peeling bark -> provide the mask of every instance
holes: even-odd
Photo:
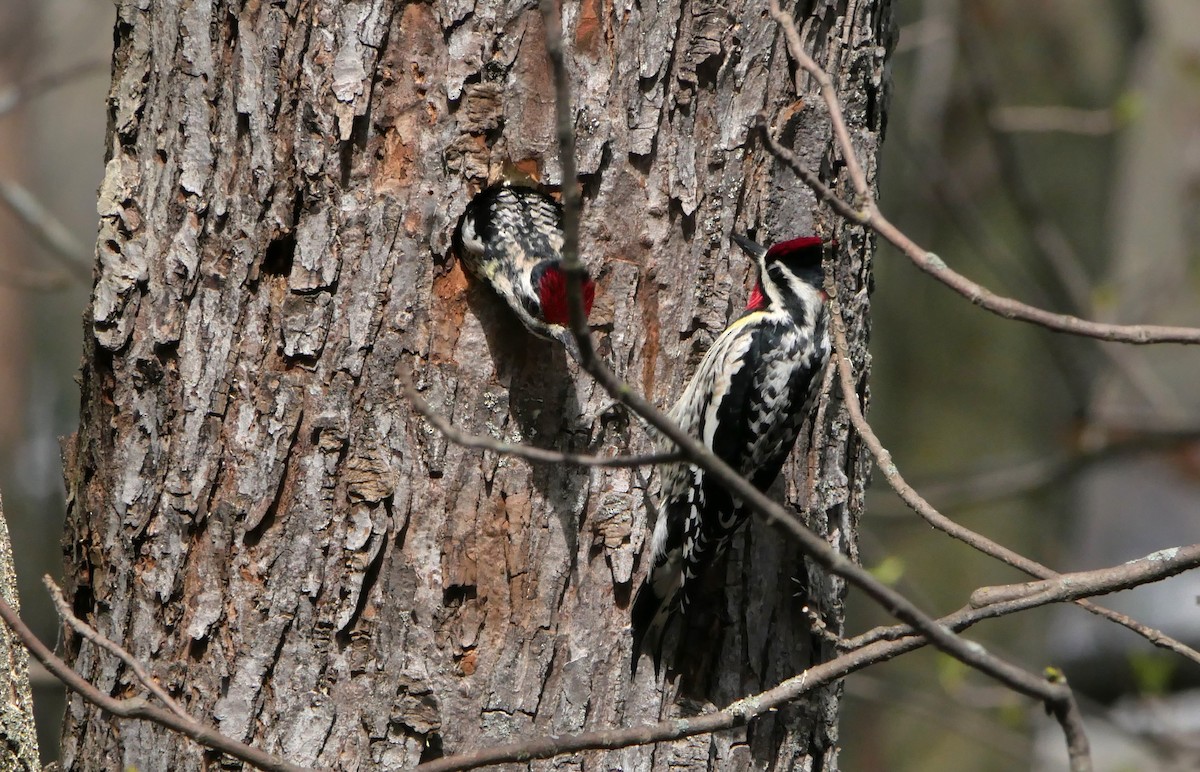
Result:
[[[606,453],[649,451],[652,442],[552,344],[530,337],[503,304],[467,278],[448,252],[452,229],[473,191],[502,174],[523,174],[560,186],[550,77],[537,9],[487,1],[403,5],[385,0],[259,2],[129,0],[119,3],[107,168],[99,199],[98,278],[87,317],[81,425],[68,466],[67,587],[78,612],[145,661],[182,703],[232,736],[306,765],[384,770],[496,741],[680,715],[757,691],[829,655],[798,611],[805,599],[839,630],[843,585],[803,565],[796,550],[756,524],[730,550],[725,621],[712,620],[706,661],[685,679],[687,699],[645,673],[630,685],[627,611],[632,583],[645,569],[647,471],[537,466],[451,445],[415,414],[399,389],[397,372],[410,371],[428,401],[465,430],[555,448]],[[583,254],[599,284],[592,320],[602,353],[621,376],[667,407],[745,297],[752,267],[727,241],[734,227],[782,237],[811,232],[839,236],[846,296],[867,285],[870,240],[836,222],[750,135],[755,113],[790,105],[784,136],[806,160],[846,189],[816,89],[794,102],[784,46],[764,7],[679,2],[616,6],[588,0],[565,9],[584,195]],[[536,763],[536,768],[836,768],[836,687],[745,730],[664,745]],[[827,1],[798,10],[805,38],[834,75],[871,178],[883,122],[882,62],[891,24],[886,2]],[[146,724],[114,722],[73,698],[67,709],[62,756],[66,769],[199,769],[206,761],[198,747]],[[852,557],[867,466],[834,399],[814,437],[821,469],[810,524]],[[91,646],[68,639],[65,651],[79,671],[113,694],[133,690],[125,671]],[[797,453],[780,495],[803,501],[803,457]],[[865,374],[866,296],[853,329],[856,359]]]

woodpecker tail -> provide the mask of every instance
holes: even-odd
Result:
[[[636,675],[639,660],[644,653],[653,656],[656,678],[661,668],[663,641],[667,626],[673,615],[672,605],[673,597],[661,597],[655,592],[653,570],[640,587],[635,597],[631,612],[632,642],[631,675]]]
[[[631,674],[635,677],[640,659],[644,653],[651,653],[654,658],[656,677],[660,669],[662,641],[665,624],[654,624],[663,601],[654,594],[652,585],[647,579],[639,587],[630,613],[632,630]]]

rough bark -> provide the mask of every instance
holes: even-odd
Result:
[[[733,549],[725,610],[704,648],[711,655],[683,701],[644,668],[630,685],[627,611],[632,583],[645,568],[647,472],[539,466],[451,445],[416,416],[398,387],[397,373],[411,371],[427,399],[464,429],[548,447],[599,452],[646,451],[652,442],[550,343],[534,339],[448,255],[452,229],[473,191],[502,174],[524,173],[558,186],[551,85],[537,8],[490,2],[403,5],[385,0],[258,2],[127,0],[119,4],[107,169],[99,200],[98,278],[87,321],[81,426],[70,458],[66,580],[78,611],[145,660],[190,709],[231,735],[302,763],[344,769],[385,769],[532,733],[630,724],[740,697],[826,656],[801,613],[800,587],[835,630],[842,617],[842,585],[803,568],[794,549],[756,524]],[[757,111],[791,105],[785,135],[807,161],[836,181],[839,167],[816,89],[795,102],[784,46],[763,5],[687,2],[615,6],[591,1],[569,5],[565,16],[585,203],[582,251],[600,285],[592,320],[604,356],[626,380],[666,407],[746,296],[751,266],[729,247],[728,232],[754,224],[761,234],[838,233],[848,295],[866,284],[869,246],[860,231],[844,230],[762,149],[750,130]],[[836,688],[746,731],[534,765],[540,767],[665,769],[671,766],[836,768]],[[801,4],[804,37],[835,75],[871,176],[883,118],[881,72],[889,20],[885,1]],[[202,751],[149,725],[116,724],[74,699],[67,709],[62,757],[67,768],[198,769]],[[821,471],[811,523],[852,556],[866,468],[834,403],[816,433]],[[105,690],[131,690],[119,665],[90,646],[66,643],[76,667]],[[856,356],[865,373],[866,302],[855,322]],[[789,465],[786,496],[802,500],[803,463]]]
[[[41,769],[33,711],[33,703],[28,674],[28,655],[21,643],[7,626],[0,624],[0,677],[3,688],[0,698],[0,768],[17,772],[34,772]],[[7,523],[0,503],[0,594],[15,611],[20,609],[12,550]]]

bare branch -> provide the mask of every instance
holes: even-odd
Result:
[[[407,372],[398,375],[404,393],[416,410],[450,441],[461,446],[482,449],[544,463],[561,463],[585,466],[623,468],[654,465],[682,460],[682,454],[676,452],[612,457],[582,454],[551,450],[520,444],[508,443],[486,436],[467,433],[459,429],[443,416],[439,414],[418,394]]]
[[[857,208],[842,199],[810,170],[788,149],[780,145],[771,133],[765,115],[759,115],[759,126],[769,151],[791,168],[795,174],[838,214],[851,222],[869,227],[902,252],[919,268],[981,307],[1003,317],[1032,323],[1056,331],[1108,341],[1139,344],[1170,343],[1200,344],[1200,329],[1154,325],[1124,325],[1095,322],[1069,315],[1053,313],[994,293],[949,268],[939,257],[923,249],[887,220],[875,203],[846,128],[839,103],[830,78],[804,51],[791,16],[780,10],[777,0],[770,0],[771,15],[779,24],[788,42],[789,51],[796,63],[817,81],[828,108],[836,137],[861,206]]]
[[[1046,674],[1048,682],[1058,684],[1064,687],[1067,697],[1063,702],[1048,706],[1062,728],[1066,739],[1070,772],[1090,772],[1093,768],[1090,752],[1090,747],[1081,713],[1072,690],[1068,686],[1066,675],[1056,668],[1047,668]]]
[[[31,232],[54,258],[80,280],[91,281],[92,268],[87,247],[77,240],[67,227],[63,224],[24,187],[13,181],[0,180],[0,201],[7,205],[16,217],[29,228]]]
[[[893,634],[885,638],[876,635],[870,643],[859,643],[864,636],[844,642],[847,652],[788,679],[771,689],[739,700],[721,710],[682,720],[674,719],[627,728],[558,735],[503,744],[422,764],[416,768],[417,772],[453,772],[507,762],[546,758],[587,750],[615,749],[672,740],[735,727],[852,673],[926,646],[929,642],[922,635],[913,635],[910,627],[881,628]],[[1118,571],[1092,583],[1086,588],[1072,587],[1072,575],[1065,575],[1056,581],[1068,595],[1055,599],[1048,592],[979,608],[969,606],[937,620],[939,625],[960,632],[983,620],[997,618],[1063,600],[1117,591],[1125,580]],[[1161,580],[1180,571],[1179,565],[1147,556],[1136,563],[1150,565],[1141,576],[1141,584]],[[1081,759],[1087,750],[1079,744],[1082,735],[1078,709],[1073,700],[1061,720],[1071,725],[1067,735],[1075,745],[1074,754]],[[1061,675],[1051,670],[1050,677],[1058,680]]]
[[[988,112],[989,124],[996,131],[1016,133],[1048,133],[1053,132],[1092,136],[1103,136],[1113,133],[1117,127],[1117,122],[1111,109],[1084,109],[1058,105],[1042,106],[1002,106],[996,105]]]
[[[1019,599],[1036,599],[1040,601],[1056,602],[1133,588],[1152,580],[1157,581],[1200,566],[1200,544],[1190,546],[1166,549],[1114,567],[1060,575],[1052,579],[1009,585],[986,587],[977,590],[970,596],[970,605],[978,607]]]
[[[788,149],[779,144],[769,130],[766,115],[759,114],[759,126],[765,143],[771,153],[786,164],[807,185],[838,214],[851,222],[869,227],[902,252],[918,267],[975,304],[1001,317],[1031,323],[1055,331],[1107,341],[1142,345],[1160,343],[1200,344],[1200,328],[1153,325],[1129,325],[1101,323],[1063,314],[1057,314],[997,294],[951,269],[936,255],[923,249],[887,220],[875,205],[861,212],[839,197],[810,170]]]
[[[895,488],[899,474],[889,456],[867,424],[857,401],[857,395],[849,359],[841,307],[837,292],[837,283],[832,276],[826,278],[826,292],[830,299],[835,355],[845,405],[857,430],[875,457],[878,466]],[[1076,704],[1065,679],[1050,682],[1062,689],[1057,694],[1029,692],[1021,688],[1022,680],[1000,677],[1001,682],[1028,695],[1041,697],[1059,721],[1066,736],[1072,771],[1090,770],[1092,765]],[[956,524],[951,525],[975,543],[985,543],[993,549],[1006,553],[1019,560],[1026,559]],[[910,494],[931,509],[918,495],[904,484]],[[995,656],[995,662],[1011,668],[1006,662]],[[928,637],[928,630],[921,626],[920,632]],[[1022,676],[1028,676],[1021,669],[1013,667]],[[993,674],[991,670],[981,667],[984,673]],[[963,660],[965,664],[976,666],[972,661]]]
[[[11,112],[30,99],[47,94],[60,87],[67,85],[93,73],[103,73],[109,65],[108,60],[94,60],[83,62],[49,74],[31,79],[21,83],[10,85],[0,90],[0,117]]]
[[[0,597],[0,616],[31,654],[71,691],[79,695],[86,701],[119,718],[130,718],[148,721],[186,736],[206,747],[230,756],[269,772],[313,772],[307,768],[300,767],[228,737],[193,719],[151,705],[143,698],[116,699],[100,691],[56,656],[39,640],[5,600]]]
[[[840,106],[840,102],[831,77],[811,58],[805,50],[791,16],[782,11],[777,0],[770,0],[769,5],[770,14],[783,30],[792,59],[818,83],[822,96],[828,107],[833,131],[861,206],[870,209],[874,207],[874,197],[854,148]],[[795,88],[798,97],[804,91],[798,73]]]
[[[845,404],[852,423],[874,458],[878,469],[893,489],[909,507],[933,527],[979,551],[1035,577],[1053,579],[1059,574],[1041,564],[1001,545],[943,515],[907,483],[888,452],[870,426],[855,399],[846,399]],[[1164,634],[1160,631],[1135,621],[1127,616],[1080,599],[1077,604],[1090,612],[1126,627],[1158,646],[1171,650],[1200,664],[1200,652]],[[845,354],[847,349],[841,307],[835,282],[827,281],[826,290],[830,297],[834,343],[843,395],[852,395],[856,393],[851,365]]]
[[[579,361],[586,371],[587,363],[596,363],[595,348],[588,328],[583,299],[583,285],[588,276],[579,256],[579,214],[581,207],[581,190],[577,178],[575,154],[576,149],[570,87],[562,43],[561,16],[555,0],[539,0],[539,7],[544,27],[546,51],[551,64],[555,93],[555,122],[562,182],[562,193],[564,242],[562,252],[562,264],[566,276],[570,329],[579,350]]]
[[[497,745],[421,764],[413,772],[457,772],[499,763],[548,758],[586,750],[616,749],[680,739],[745,725],[753,718],[767,713],[856,671],[926,645],[926,641],[918,637],[910,637],[900,641],[879,642],[810,668],[769,690],[735,701],[721,710],[681,719],[672,719],[632,727],[547,736]]]
[[[70,276],[58,270],[39,272],[7,268],[0,269],[0,285],[16,289],[40,292],[53,292],[62,290],[76,283]]]
[[[1200,544],[1189,547],[1163,550],[1129,562],[1108,568],[1062,575],[1040,582],[982,588],[973,593],[968,606],[942,618],[942,622],[953,629],[962,629],[984,619],[998,618],[1031,609],[1057,603],[1070,602],[1082,603],[1086,599],[1161,581],[1200,565]],[[898,640],[917,635],[912,628],[904,625],[878,627],[842,642],[842,649],[855,650],[883,640]]]
[[[838,213],[849,221],[867,225],[906,254],[915,264],[977,304],[1002,316],[1040,324],[1049,328],[1106,340],[1136,343],[1171,342],[1200,343],[1200,329],[1152,326],[1109,325],[1051,313],[995,294],[949,269],[937,256],[923,250],[883,217],[871,199],[861,212],[843,200],[789,150],[778,143],[770,131],[764,114],[759,115],[759,127],[769,150],[792,169],[795,174]],[[904,501],[932,525],[976,548],[1035,576],[1052,577],[1054,572],[973,532],[944,517],[906,483],[853,400],[847,399],[847,406],[857,429],[875,457],[878,467]],[[1200,652],[1126,616],[1081,600],[1079,606],[1129,628],[1153,643],[1200,663]],[[777,0],[771,0],[772,15],[780,25],[789,41],[789,52],[799,40],[792,19],[779,11]],[[829,77],[807,55],[797,56],[792,52],[798,63],[820,81]],[[841,122],[841,111],[837,98],[822,90],[835,125]],[[848,360],[839,355],[838,363],[845,395],[852,381]],[[835,333],[841,333],[840,351],[847,351],[835,298]],[[854,155],[854,147],[845,140],[842,150],[846,155]],[[856,190],[865,181],[855,179]]]
[[[422,764],[416,768],[417,772],[454,772],[499,763],[547,758],[585,750],[614,749],[671,740],[735,727],[847,675],[928,645],[927,639],[904,626],[881,628],[839,644],[846,653],[789,678],[770,690],[743,698],[721,710],[682,720],[677,719],[627,728],[558,735],[499,745]],[[1138,565],[1138,585],[1162,580],[1187,569],[1186,560],[1197,560],[1198,545],[1168,556],[1159,553],[1101,572],[1064,575],[1046,584],[1059,586],[1055,591],[1038,593],[980,607],[969,606],[936,620],[939,625],[960,632],[983,620],[1002,617],[1044,605],[1127,589],[1128,576],[1123,565]],[[1070,724],[1070,742],[1079,742],[1078,710],[1073,701],[1064,720]],[[1076,577],[1088,577],[1085,587],[1075,581]],[[1081,755],[1086,751],[1078,746],[1073,753]]]
[[[169,710],[185,720],[191,719],[184,708],[170,696],[146,670],[139,661],[125,649],[110,639],[104,636],[73,614],[60,589],[48,575],[44,575],[43,581],[62,620],[84,638],[116,656],[127,665],[141,684],[162,702]]]

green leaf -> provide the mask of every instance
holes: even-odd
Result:
[[[1113,122],[1119,127],[1123,127],[1133,123],[1139,119],[1144,112],[1144,101],[1141,95],[1135,91],[1126,91],[1119,96],[1112,106]]]
[[[1153,652],[1136,652],[1129,655],[1128,660],[1133,673],[1138,689],[1141,694],[1150,696],[1163,694],[1169,691],[1170,683],[1177,665],[1176,659]]]
[[[869,570],[872,575],[881,582],[887,585],[891,586],[897,583],[904,575],[906,568],[904,559],[898,556],[890,556],[885,558]]]

